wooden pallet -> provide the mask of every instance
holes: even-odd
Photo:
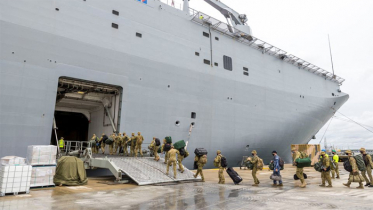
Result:
[[[31,191],[27,191],[23,192],[19,192],[5,193],[0,192],[0,197],[3,197],[9,195],[14,195],[25,194],[29,194],[30,192]]]
[[[33,186],[29,188],[34,189],[47,188],[53,188],[56,186],[54,185],[47,185],[45,186]]]

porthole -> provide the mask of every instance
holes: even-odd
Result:
[[[180,121],[176,121],[175,124],[176,126],[180,126]]]

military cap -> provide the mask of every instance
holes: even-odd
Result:
[[[365,148],[361,148],[360,151],[362,152],[366,152],[366,149]]]
[[[258,151],[254,150],[253,149],[252,154],[257,154],[257,152]]]
[[[346,150],[345,153],[348,154],[352,154],[351,150]]]
[[[326,154],[323,150],[321,153],[321,155],[325,155]]]
[[[219,150],[216,151],[218,152],[216,153],[221,154],[221,151]]]

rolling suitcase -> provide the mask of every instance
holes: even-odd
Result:
[[[241,181],[242,183],[242,179],[238,174],[232,167],[229,167],[226,171],[233,181],[235,185],[238,185]]]

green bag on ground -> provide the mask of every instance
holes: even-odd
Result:
[[[64,156],[59,159],[57,164],[56,171],[54,178],[54,182],[57,186],[61,184],[63,185],[72,186],[76,186],[83,185],[87,184],[88,181],[85,168],[84,169],[84,164],[82,160],[76,157],[70,156]]]
[[[171,136],[166,136],[168,137],[165,137],[166,142],[169,144],[173,143],[172,142],[172,140]]]
[[[296,162],[295,160],[297,168],[310,167],[311,165],[311,159],[309,158],[302,158],[304,159],[299,158],[297,160],[296,158]]]
[[[184,140],[179,140],[181,141],[176,142],[173,144],[174,148],[178,150],[184,148],[185,148],[186,144]]]
[[[355,158],[359,171],[366,171],[366,168],[365,163],[363,158],[364,157],[360,154],[353,157]]]

